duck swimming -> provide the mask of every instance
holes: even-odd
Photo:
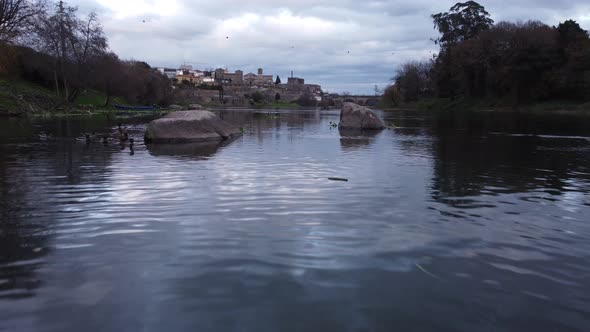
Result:
[[[38,136],[39,140],[44,141],[52,141],[57,139],[51,134],[45,133],[46,132],[41,132]]]
[[[87,133],[85,135],[85,140],[87,144],[89,144],[98,140],[99,139],[94,131],[91,134]]]
[[[119,122],[117,130],[113,135],[114,137],[112,138],[119,140],[120,142],[124,142],[128,141],[129,137],[127,130],[127,128],[120,123]]]
[[[129,147],[130,153],[128,154],[133,155],[134,155],[134,140],[135,139],[131,138],[129,140]]]

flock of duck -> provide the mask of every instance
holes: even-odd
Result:
[[[128,134],[127,127],[119,123],[117,130],[110,134],[97,134],[94,132],[90,133],[86,133],[83,140],[88,144],[95,142],[100,142],[106,146],[112,143],[117,143],[124,147],[128,142],[131,152],[133,152],[134,143],[134,139]]]

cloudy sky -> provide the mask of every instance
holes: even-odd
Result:
[[[154,66],[177,67],[185,62],[197,68],[209,68],[226,67],[231,71],[238,69],[255,72],[258,67],[263,67],[266,74],[279,75],[284,81],[293,69],[295,76],[305,78],[307,83],[317,83],[330,92],[374,93],[374,86],[386,87],[397,65],[409,59],[428,59],[436,49],[430,39],[437,36],[429,15],[448,10],[456,1],[434,0],[320,0],[76,0],[70,0],[68,4],[78,6],[83,13],[93,9],[99,13],[112,49],[123,58],[143,60]],[[511,21],[534,19],[553,25],[570,18],[577,20],[585,29],[590,30],[590,1],[586,0],[480,0],[496,21],[507,20]]]

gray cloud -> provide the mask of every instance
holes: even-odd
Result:
[[[155,66],[177,66],[185,62],[201,68],[227,67],[231,70],[255,71],[259,67],[265,67],[265,72],[286,77],[292,69],[297,76],[304,77],[307,82],[320,84],[329,91],[339,92],[345,90],[358,93],[372,93],[375,84],[385,87],[399,63],[412,59],[428,59],[436,49],[430,39],[436,37],[430,18],[431,14],[448,10],[456,1],[417,0],[410,1],[388,0],[370,0],[366,2],[355,0],[280,0],[218,0],[214,1],[170,0],[83,0],[70,3],[79,7],[81,12],[96,10],[100,15],[112,49],[124,58],[142,59]],[[481,1],[496,22],[535,19],[553,25],[570,18],[575,19],[586,29],[590,29],[590,5],[584,0],[512,0]]]

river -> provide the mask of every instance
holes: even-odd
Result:
[[[88,144],[74,138],[87,131],[108,132],[116,127],[115,119],[97,118],[2,120],[0,130],[0,331],[483,331],[588,331],[590,327],[590,118],[582,116],[450,112],[439,114],[405,111],[380,114],[397,126],[372,136],[342,135],[329,122],[338,122],[338,111],[297,110],[271,111],[221,110],[220,115],[244,128],[244,136],[221,146],[144,146],[141,135],[149,118],[131,118],[123,121],[136,141],[132,152],[128,146]]]

